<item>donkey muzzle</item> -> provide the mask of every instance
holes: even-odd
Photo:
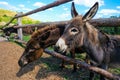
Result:
[[[25,60],[19,60],[18,63],[20,67],[23,67],[27,65],[29,63]]]
[[[65,43],[64,39],[60,38],[57,42],[55,46],[54,50],[58,52],[63,53],[67,50],[67,45]]]

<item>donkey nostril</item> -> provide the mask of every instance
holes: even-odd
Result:
[[[54,49],[54,51],[58,52],[60,48],[59,46],[55,46]]]
[[[18,63],[20,67],[23,67],[29,63],[26,61],[19,60]]]
[[[23,63],[20,59],[18,62],[18,63],[20,67],[23,67]]]

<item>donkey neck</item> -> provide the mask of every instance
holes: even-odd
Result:
[[[101,32],[95,28],[93,27],[95,26],[90,25],[92,24],[86,23],[85,26],[86,31],[85,29],[85,35],[84,39],[83,46],[86,50],[87,53],[91,58],[94,62],[101,64],[103,62],[104,58],[104,52],[103,47],[106,43],[107,39],[106,35],[105,35]]]
[[[85,35],[84,42],[85,40],[84,45],[86,46],[87,45],[86,42],[90,42],[88,43],[94,45],[99,45],[99,41],[100,43],[99,38],[99,32],[95,27],[94,29],[94,25],[93,27],[90,23],[86,22],[84,27],[85,31],[84,29],[85,33],[84,31]]]

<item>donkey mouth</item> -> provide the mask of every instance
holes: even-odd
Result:
[[[55,51],[59,53],[63,53],[66,52],[67,48],[67,47],[60,46],[59,48],[59,46],[55,46],[54,48],[54,52]]]
[[[18,63],[21,68],[26,66],[28,63],[27,61],[23,61],[19,60]]]
[[[65,43],[64,39],[60,38],[57,42],[54,49],[55,49],[55,51],[62,53],[64,53],[67,49],[68,47]]]
[[[66,49],[63,49],[58,51],[61,53],[67,52],[66,51]]]

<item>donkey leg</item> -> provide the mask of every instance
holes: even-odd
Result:
[[[107,70],[108,68],[108,66],[106,65],[101,65],[100,68]],[[107,80],[104,76],[100,75],[100,80]]]
[[[90,71],[89,80],[94,80],[95,74],[93,71]],[[91,66],[92,65],[94,64],[90,62]]]
[[[60,66],[61,69],[65,68],[65,61],[63,59],[62,62]],[[62,54],[66,56],[66,52],[65,52]]]
[[[86,55],[85,58],[85,62],[88,64],[90,64],[90,59],[88,55]]]
[[[95,74],[94,72],[90,71],[89,80],[94,80]]]
[[[73,49],[71,52],[70,50],[71,58],[75,59],[75,51]],[[76,72],[77,68],[77,64],[73,64],[73,72]]]

